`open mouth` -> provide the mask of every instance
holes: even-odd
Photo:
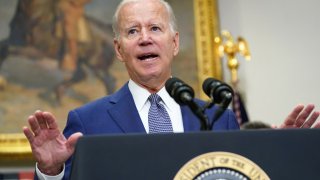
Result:
[[[151,60],[159,56],[156,54],[143,54],[145,55],[138,56],[138,59],[143,61],[147,60]]]

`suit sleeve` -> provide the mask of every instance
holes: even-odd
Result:
[[[228,121],[229,119],[228,126],[229,126],[228,129],[233,129],[237,130],[240,129],[239,124],[237,121],[237,120],[233,111],[231,110],[226,111],[228,112],[228,117],[229,115]]]
[[[66,138],[69,138],[73,133],[80,132],[83,134],[86,134],[86,132],[80,117],[79,117],[78,113],[74,110],[73,110],[69,112],[66,126],[63,132]],[[70,179],[70,175],[72,158],[74,156],[71,156],[67,161],[65,164],[65,171],[64,175],[63,180],[67,180]]]

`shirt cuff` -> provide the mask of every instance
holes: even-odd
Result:
[[[36,175],[37,175],[39,180],[62,180],[62,179],[64,175],[65,169],[65,165],[64,163],[63,168],[60,174],[53,176],[47,175],[41,172],[38,167],[37,162],[36,165]]]

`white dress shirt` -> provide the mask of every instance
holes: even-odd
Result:
[[[129,79],[129,89],[133,97],[135,105],[137,109],[143,124],[147,133],[149,133],[148,114],[150,106],[150,102],[148,98],[151,94],[151,93],[137,84],[133,81]],[[169,115],[170,119],[172,123],[173,132],[177,133],[178,132],[184,132],[182,116],[180,105],[176,103],[174,99],[170,97],[164,86],[157,94],[161,97],[162,101],[159,103],[163,104]]]
[[[37,175],[39,180],[62,180],[62,179],[64,175],[65,169],[65,165],[63,165],[63,169],[61,173],[55,176],[52,176],[44,174],[39,170],[38,165],[36,162],[36,175]]]
[[[150,92],[140,86],[130,79],[128,85],[130,91],[133,97],[135,105],[137,109],[145,129],[147,133],[149,133],[148,114],[149,109],[150,107],[150,103],[148,99],[148,98],[151,94]],[[162,103],[166,109],[168,113],[172,123],[173,132],[178,133],[178,132],[182,132],[184,131],[183,124],[182,115],[180,107],[175,101],[174,99],[170,97],[164,86],[157,94],[161,97],[162,101],[159,103]],[[60,180],[64,177],[65,165],[63,168],[62,172],[59,174],[55,176],[51,176],[43,174],[38,168],[36,163],[36,173],[39,179],[40,180]]]

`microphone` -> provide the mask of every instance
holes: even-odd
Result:
[[[213,119],[210,125],[210,128],[213,128],[214,124],[227,108],[232,100],[233,95],[233,91],[231,87],[225,83],[213,78],[207,78],[203,83],[203,90],[211,99],[213,104],[214,103],[219,104],[218,108],[215,113],[213,117]]]
[[[204,109],[199,106],[193,101],[194,97],[194,90],[188,85],[178,78],[173,77],[169,79],[165,82],[165,87],[170,96],[180,105],[187,105],[191,110],[200,120],[201,126],[201,130],[208,130],[208,118],[204,113]]]
[[[176,102],[180,105],[186,105],[190,102],[193,101],[194,96],[194,92],[192,88],[181,80],[177,78],[173,77],[166,81],[165,85],[167,92],[171,95],[169,96],[173,97]]]
[[[233,95],[233,91],[231,87],[225,83],[213,78],[207,78],[203,83],[203,90],[214,102],[215,103],[220,104],[223,106],[228,106],[232,99]]]

